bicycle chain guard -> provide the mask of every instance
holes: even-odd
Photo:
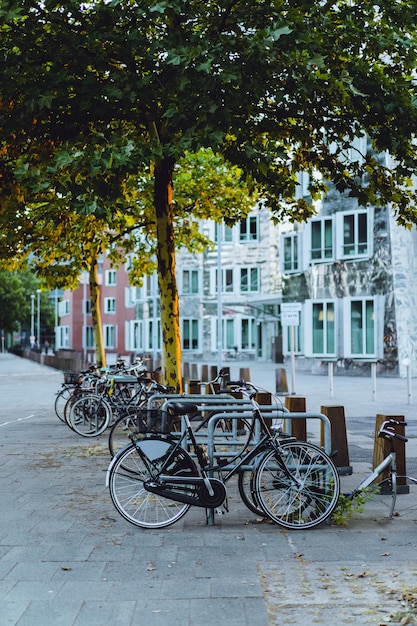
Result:
[[[215,508],[221,506],[226,497],[226,490],[224,485],[219,479],[213,478],[209,478],[210,485],[213,491],[213,495],[210,495],[202,477],[167,476],[160,476],[161,482],[153,481],[145,481],[143,484],[145,489],[150,492],[172,500],[188,504],[205,508]],[[191,489],[187,493],[185,490],[187,487]],[[197,487],[197,489],[193,491],[193,487]]]

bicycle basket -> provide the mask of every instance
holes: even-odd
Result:
[[[64,382],[67,384],[77,384],[79,378],[79,374],[78,373],[70,372],[64,372]]]

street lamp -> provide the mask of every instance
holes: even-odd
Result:
[[[33,348],[35,341],[34,320],[34,304],[35,296],[33,293],[31,296],[31,326],[30,345],[31,349]]]
[[[36,290],[37,296],[37,344],[40,350],[40,297],[41,291],[42,290],[38,289]]]

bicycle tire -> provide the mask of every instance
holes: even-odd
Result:
[[[54,404],[54,410],[57,417],[65,424],[65,416],[64,411],[67,401],[71,396],[74,388],[63,387],[57,394]]]
[[[108,484],[112,501],[116,509],[126,520],[134,525],[144,528],[162,528],[173,524],[186,514],[191,505],[187,503],[177,502],[146,490],[143,483],[156,476],[172,450],[173,443],[168,439],[163,439],[157,436],[151,436],[131,444],[118,453],[112,462]],[[195,463],[187,452],[180,447],[169,467],[163,467],[164,474],[198,476],[198,472]],[[187,493],[195,493],[196,486],[186,488]],[[140,455],[139,448],[144,458]]]
[[[279,453],[291,475],[291,479],[282,468],[277,459],[277,452],[273,449],[262,458],[258,467],[254,472],[256,497],[260,505],[271,520],[288,529],[306,529],[319,525],[329,517],[337,504],[340,491],[340,479],[336,468],[326,453],[319,447],[309,443],[297,441],[280,443]]]
[[[261,507],[257,498],[256,490],[253,487],[253,482],[254,470],[250,469],[240,470],[238,477],[238,490],[243,503],[251,512],[260,517],[267,517],[265,510]]]
[[[75,400],[70,409],[68,420],[70,427],[81,436],[88,437],[94,437],[103,433],[106,429],[111,421],[112,413],[111,408],[107,402],[100,396],[91,393],[82,396]]]

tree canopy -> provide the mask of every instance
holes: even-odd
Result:
[[[296,195],[298,173],[309,172],[311,199],[324,190],[327,179],[332,181],[338,190],[356,196],[361,204],[391,203],[401,224],[415,222],[415,189],[410,183],[417,166],[414,142],[417,118],[415,77],[417,2],[363,0],[359,1],[257,0],[249,3],[238,0],[94,0],[90,3],[23,0],[3,0],[0,10],[0,70],[3,77],[0,96],[1,185],[0,212],[24,211],[26,202],[34,202],[51,187],[65,205],[78,212],[100,216],[124,209],[123,193],[128,177],[150,169],[154,178],[153,198],[164,339],[164,345],[178,346],[178,312],[174,261],[173,180],[175,164],[187,153],[210,147],[240,169],[248,185],[259,184],[275,218],[306,219],[314,209]],[[350,144],[365,131],[370,148],[356,159],[350,159]],[[179,350],[168,351],[165,356],[173,365],[172,378],[178,375]],[[393,168],[379,155],[387,150],[394,159]]]

